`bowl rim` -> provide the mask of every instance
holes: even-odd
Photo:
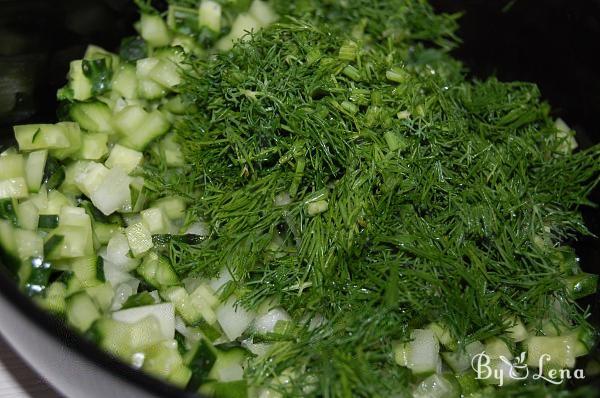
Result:
[[[16,309],[18,313],[57,343],[114,377],[127,384],[131,384],[153,396],[169,398],[201,398],[199,394],[183,390],[171,385],[125,363],[117,358],[112,356],[71,328],[63,321],[35,304],[30,298],[23,294],[10,276],[3,262],[0,259],[0,295],[11,305]]]

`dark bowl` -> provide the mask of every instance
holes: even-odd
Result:
[[[474,77],[498,76],[502,80],[524,80],[538,83],[544,96],[552,105],[556,115],[566,119],[577,131],[581,146],[586,147],[600,141],[598,116],[600,112],[600,65],[595,57],[600,51],[600,0],[545,0],[542,6],[538,0],[495,1],[491,0],[432,0],[434,6],[444,11],[465,11],[460,32],[464,44],[455,54],[467,64]],[[16,123],[49,122],[56,119],[56,90],[64,84],[69,61],[81,57],[87,44],[92,43],[114,50],[122,38],[133,33],[131,26],[137,15],[131,0],[57,0],[52,2],[41,0],[0,0],[0,144],[10,143],[12,139],[11,125]],[[0,333],[31,366],[66,396],[91,398],[120,397],[195,397],[144,374],[112,358],[72,331],[61,321],[39,309],[21,293],[0,263]],[[599,273],[600,247],[595,239],[585,238],[575,243],[583,267],[589,272]],[[600,215],[597,210],[584,208],[584,217],[594,233],[600,233]],[[592,322],[598,323],[600,309],[596,308],[598,297],[592,297],[585,303],[592,307]],[[588,378],[585,383],[598,383],[599,378]],[[598,189],[591,197],[600,203]],[[600,354],[596,348],[592,355],[600,359]]]

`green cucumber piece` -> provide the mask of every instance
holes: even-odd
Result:
[[[82,102],[71,105],[69,113],[72,119],[79,124],[81,128],[89,132],[109,134],[109,135],[115,132],[112,124],[113,120],[113,115],[110,109],[106,104],[96,101],[98,102]]]
[[[59,216],[57,215],[40,215],[38,221],[38,225],[36,226],[40,229],[54,229],[58,227],[59,223]]]
[[[134,257],[139,257],[146,253],[154,246],[152,240],[152,236],[150,232],[143,222],[138,222],[127,227],[125,231],[129,244],[132,253]]]
[[[19,154],[7,153],[9,154],[2,154],[0,157],[0,180],[6,180],[16,178],[20,178],[25,177],[26,170],[25,167],[25,159],[23,155]]]
[[[102,257],[93,255],[95,256],[84,257],[73,259],[71,263],[71,270],[80,282],[83,288],[88,288],[100,285],[105,282],[104,265]]]
[[[395,362],[402,366],[409,368],[415,374],[426,374],[435,373],[439,366],[439,344],[434,334],[434,332],[428,329],[415,329],[411,334],[412,341],[408,343],[395,344],[394,348]]]
[[[125,310],[131,308],[146,306],[156,304],[154,297],[147,292],[143,292],[141,293],[135,294],[131,296],[126,300],[122,306],[121,310]]]
[[[49,149],[61,149],[68,148],[71,144],[67,134],[68,133],[64,124],[59,123],[55,125],[51,124],[42,124],[20,125],[13,127],[14,133],[19,146],[19,151],[31,151]]]
[[[598,286],[598,280],[599,276],[595,274],[585,273],[581,273],[566,277],[564,281],[567,292],[571,298],[575,299],[579,299],[596,293]]]
[[[101,315],[96,305],[91,297],[86,292],[80,292],[71,296],[66,299],[67,319],[71,325],[81,332],[87,331],[90,327]]]
[[[10,198],[18,199],[27,198],[29,195],[26,179],[22,177],[18,177],[0,181],[0,200]]]
[[[30,296],[35,296],[43,293],[49,284],[49,280],[53,270],[50,263],[45,261],[40,257],[33,257],[27,261],[26,265],[30,267],[29,276],[25,284],[25,292]]]
[[[57,281],[51,284],[43,291],[42,295],[34,297],[35,302],[44,309],[48,311],[57,315],[63,315],[66,310],[66,300],[67,290],[65,284]]]
[[[30,192],[37,192],[40,190],[44,175],[45,168],[48,155],[48,150],[41,150],[39,151],[35,151],[28,154],[25,164],[25,171],[27,183]]]
[[[0,199],[0,219],[6,220],[10,222],[15,226],[19,225],[17,214],[18,201],[16,199],[9,198],[5,199]]]
[[[140,21],[139,29],[141,37],[152,47],[161,47],[169,45],[171,40],[171,35],[167,26],[163,18],[158,15],[143,14]]]
[[[184,363],[191,369],[192,375],[187,388],[190,391],[197,391],[200,386],[207,381],[209,375],[216,361],[217,354],[211,343],[201,338],[184,357]]]

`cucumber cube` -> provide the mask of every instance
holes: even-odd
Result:
[[[143,255],[153,247],[152,237],[151,233],[143,222],[140,222],[135,224],[131,225],[126,229],[126,233],[132,253],[136,257]]]

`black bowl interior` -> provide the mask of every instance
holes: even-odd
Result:
[[[600,112],[600,64],[596,56],[600,51],[600,0],[546,0],[542,5],[537,0],[431,0],[437,10],[464,13],[459,34],[464,43],[454,54],[465,63],[473,77],[480,78],[495,75],[502,80],[520,80],[538,83],[545,98],[552,104],[555,114],[563,118],[578,131],[578,140],[583,148],[600,141],[598,116]],[[93,43],[113,50],[117,48],[121,38],[133,34],[132,23],[137,17],[136,8],[131,0],[58,0],[51,2],[40,0],[0,0],[0,145],[9,143],[12,135],[11,125],[16,123],[51,122],[56,120],[56,90],[64,84],[69,61],[81,57],[87,43]],[[21,294],[4,271],[0,269],[0,292],[22,313],[62,344],[66,345],[113,374],[119,374],[160,397],[184,397],[188,395],[115,361],[94,346],[67,329],[63,323],[39,310]],[[600,246],[593,238],[585,238],[575,243],[583,267],[589,272],[599,273]],[[600,213],[595,209],[583,208],[584,216],[593,233],[600,234]],[[592,305],[592,319],[600,325],[600,309],[596,307],[599,297],[592,297],[583,304]],[[600,189],[591,194],[594,201],[600,204]],[[592,355],[600,358],[597,348]]]

